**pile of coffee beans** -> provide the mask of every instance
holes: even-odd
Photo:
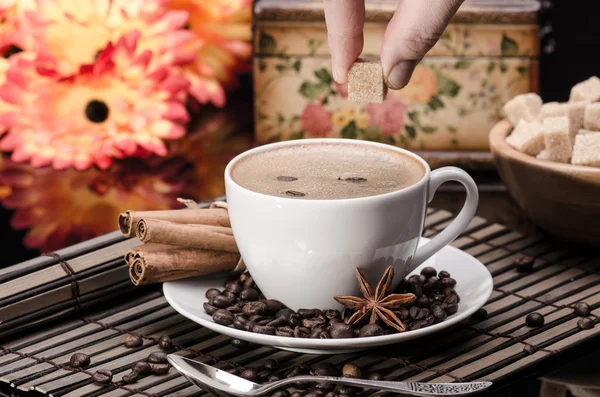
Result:
[[[378,372],[367,373],[357,366],[353,364],[349,363],[342,365],[336,365],[329,363],[319,363],[311,366],[303,365],[298,365],[281,369],[278,361],[271,359],[263,361],[263,364],[256,368],[248,368],[240,367],[227,370],[231,373],[256,383],[267,383],[276,381],[287,378],[303,375],[343,377],[376,380],[383,380],[383,375]],[[288,390],[283,389],[275,392],[272,396],[275,397],[352,397],[362,390],[360,388],[338,385],[326,382],[296,382],[293,387]]]
[[[117,382],[119,384],[131,384],[136,382],[144,376],[149,374],[160,375],[168,373],[171,366],[168,362],[166,352],[158,351],[150,354],[145,361],[140,361],[136,362],[131,365],[131,371],[123,376],[121,381]],[[113,375],[111,371],[107,369],[99,369],[93,374],[92,379],[93,382],[98,384],[105,385],[112,383],[113,379]],[[74,362],[81,363],[88,363],[85,365],[89,365],[89,358],[83,354],[77,353],[71,357],[71,366]]]
[[[227,280],[222,291],[213,287],[206,292],[207,301],[203,305],[204,310],[212,317],[215,323],[226,326],[232,326],[237,329],[256,333],[288,337],[329,339],[378,336],[399,332],[382,324],[362,324],[350,325],[345,323],[354,312],[349,309],[340,310],[302,309],[294,311],[286,307],[279,301],[265,298],[248,272],[246,272]],[[393,293],[412,293],[418,298],[409,305],[398,309],[394,312],[409,330],[424,328],[443,321],[458,311],[459,296],[455,289],[456,282],[447,271],[437,272],[433,267],[425,267],[419,275],[413,275],[401,282]]]

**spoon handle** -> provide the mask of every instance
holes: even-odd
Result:
[[[337,384],[352,386],[359,386],[370,389],[374,389],[384,391],[400,392],[417,396],[456,396],[472,394],[483,390],[491,386],[491,382],[446,383],[426,383],[410,382],[388,381],[380,381],[361,379],[334,377],[304,376],[299,376],[286,379],[280,382],[291,383],[302,381],[331,382]],[[280,387],[282,383],[277,382]]]

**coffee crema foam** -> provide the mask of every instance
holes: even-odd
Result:
[[[373,196],[393,192],[417,183],[425,175],[425,168],[416,158],[394,151],[376,147],[345,143],[317,143],[285,146],[247,156],[234,165],[231,172],[233,180],[239,185],[252,191],[268,195],[290,198],[321,200],[347,199]]]

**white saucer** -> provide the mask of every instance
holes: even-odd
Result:
[[[456,289],[461,299],[456,313],[440,323],[422,329],[384,336],[341,339],[308,339],[276,336],[253,333],[214,323],[211,316],[204,311],[203,304],[206,300],[205,293],[209,288],[222,289],[227,276],[223,274],[166,282],[163,286],[164,295],[171,306],[182,315],[199,324],[219,333],[250,342],[302,353],[321,354],[333,354],[353,352],[407,341],[437,332],[456,324],[467,318],[486,303],[493,289],[492,276],[482,263],[470,255],[456,248],[447,246],[413,272],[419,274],[422,267],[431,266],[439,270],[447,270],[457,281]],[[429,240],[421,238],[420,246]]]

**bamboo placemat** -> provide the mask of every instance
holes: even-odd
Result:
[[[385,374],[387,379],[432,382],[487,380],[499,384],[519,373],[530,372],[550,359],[566,353],[577,345],[589,342],[599,334],[598,317],[600,313],[600,254],[570,251],[541,235],[525,236],[498,224],[491,224],[481,218],[475,218],[465,232],[453,244],[478,258],[488,267],[494,278],[494,291],[484,308],[489,314],[485,320],[471,320],[451,329],[420,340],[368,352],[327,356],[299,354],[255,345],[240,350],[230,346],[230,339],[199,326],[183,317],[170,308],[160,291],[143,292],[125,302],[72,318],[33,333],[23,334],[0,343],[0,383],[19,391],[67,397],[94,396],[112,397],[125,396],[197,396],[205,394],[171,368],[167,375],[150,375],[129,386],[119,382],[129,371],[131,364],[158,350],[157,342],[160,335],[171,335],[176,347],[172,351],[224,368],[242,365],[258,365],[267,358],[274,358],[284,365],[324,362],[341,363],[351,362]],[[454,217],[450,212],[439,210],[429,210],[424,235],[430,237],[442,230]],[[585,300],[591,307],[595,327],[588,330],[579,330],[572,305]],[[85,371],[67,368],[70,354],[81,352],[91,355],[92,363]],[[115,375],[111,386],[99,386],[91,382],[91,373],[100,368],[110,369]],[[535,257],[534,270],[529,273],[520,273],[514,268],[513,260],[523,255]],[[534,310],[545,316],[545,325],[539,328],[530,328],[525,325],[525,317]],[[143,336],[142,347],[130,349],[123,346],[124,337],[131,334]]]

